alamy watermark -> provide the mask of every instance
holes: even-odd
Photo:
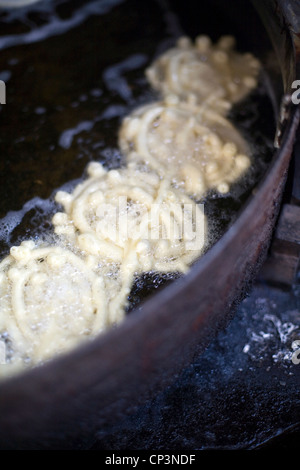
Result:
[[[0,365],[6,364],[6,346],[5,342],[0,340]]]
[[[101,204],[97,209],[97,218],[101,220],[99,224],[100,229],[109,233],[109,238],[115,242],[119,239],[124,240],[149,240],[154,241],[163,240],[167,240],[171,242],[178,241],[184,241],[187,250],[202,250],[205,240],[205,225],[204,204],[192,204],[186,203],[182,204],[178,203],[155,203],[148,207],[141,203],[133,203],[128,200],[126,196],[119,196],[117,205],[111,204]]]
[[[292,84],[292,89],[296,89],[295,90],[292,94],[292,97],[291,97],[293,104],[297,105],[300,104],[300,80],[294,80]]]
[[[293,363],[293,364],[297,365],[300,364],[300,340],[295,340],[294,342],[293,340],[292,347],[293,351],[291,359]]]
[[[4,81],[2,80],[0,80],[0,104],[6,104],[6,85]]]

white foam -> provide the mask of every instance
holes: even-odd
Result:
[[[126,72],[136,69],[146,64],[147,58],[144,54],[135,54],[128,57],[123,61],[115,65],[108,67],[103,73],[103,79],[105,83],[107,88],[112,91],[116,91],[125,101],[130,101],[132,97],[132,92],[130,87],[126,80],[122,75]]]
[[[73,128],[66,129],[66,130],[61,133],[59,140],[59,145],[63,148],[67,149],[71,147],[74,136],[78,134],[83,131],[90,131],[93,127],[95,123],[95,121],[91,120],[86,120],[88,121],[83,121],[78,124]]]
[[[10,12],[6,19],[6,22],[10,22],[24,19],[29,11],[34,7],[36,12],[37,11],[52,13],[49,22],[35,28],[25,33],[2,36],[0,40],[0,50],[18,45],[35,43],[53,36],[58,36],[81,24],[89,17],[95,15],[101,15],[108,12],[117,5],[124,2],[124,0],[97,0],[87,3],[75,10],[70,18],[62,19],[58,17],[54,10],[55,6],[53,1],[47,0],[32,6],[23,7],[19,10],[14,10]]]
[[[54,203],[49,199],[44,199],[36,197],[28,201],[27,201],[21,209],[17,211],[9,211],[6,216],[0,219],[0,240],[5,241],[9,246],[10,242],[10,237],[13,231],[21,222],[25,214],[31,210],[39,208],[45,214],[49,213],[50,215],[53,211],[54,207]]]
[[[27,6],[37,2],[41,0],[1,0],[0,3],[0,7],[5,8],[17,8]]]

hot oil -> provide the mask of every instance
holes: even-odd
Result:
[[[2,132],[0,138],[1,158],[0,243],[1,258],[8,253],[10,247],[28,238],[52,238],[51,217],[59,209],[53,198],[58,188],[70,191],[84,177],[87,164],[95,159],[109,168],[117,168],[127,163],[118,148],[117,137],[121,120],[138,106],[156,98],[145,79],[144,70],[157,55],[173,45],[177,37],[186,32],[181,29],[179,19],[161,2],[148,2],[146,10],[139,1],[59,1],[47,2],[13,12],[2,12],[0,19],[3,33],[0,62],[0,77],[6,77],[7,105],[2,105],[0,115]],[[272,142],[274,131],[274,119],[271,101],[262,75],[259,86],[245,101],[234,107],[229,116],[249,142],[253,150],[253,164],[248,174],[233,186],[229,194],[223,196],[211,191],[202,201],[208,221],[209,248],[218,240],[234,220],[266,171],[272,154]],[[178,278],[177,272],[164,275],[149,273],[137,278],[131,293],[128,312],[137,307],[141,301],[163,286]],[[202,33],[200,24],[198,34]]]
[[[243,176],[235,183],[231,185],[231,189],[229,193],[225,195],[220,195],[215,192],[211,191],[207,196],[203,202],[205,205],[205,211],[208,217],[208,230],[210,235],[209,246],[212,246],[232,224],[236,220],[247,201],[254,195],[258,185],[267,170],[269,164],[273,154],[274,146],[273,140],[275,126],[274,111],[270,100],[266,76],[262,69],[257,88],[250,93],[244,100],[234,106],[227,115],[228,119],[232,122],[249,144],[251,153],[251,165],[244,176]]]

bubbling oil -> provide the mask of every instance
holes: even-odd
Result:
[[[162,95],[150,87],[144,75],[147,59],[153,55],[153,51],[149,52],[149,41],[145,41],[138,54],[130,52],[120,59],[117,53],[113,63],[104,69],[101,80],[89,90],[75,91],[69,102],[49,111],[49,103],[34,103],[35,119],[42,125],[51,119],[51,113],[60,119],[63,126],[57,134],[56,150],[51,142],[48,152],[56,157],[51,159],[51,168],[55,183],[37,197],[30,199],[21,210],[9,211],[1,221],[1,247],[4,258],[2,263],[4,279],[1,284],[2,307],[8,314],[9,324],[2,321],[1,341],[6,345],[6,363],[1,368],[5,377],[11,364],[11,371],[41,363],[66,350],[62,346],[64,332],[68,337],[66,348],[71,348],[123,320],[126,314],[138,308],[146,297],[184,274],[196,260],[218,240],[232,222],[266,167],[268,143],[265,139],[253,139],[253,131],[259,132],[259,115],[256,97],[266,99],[264,84],[261,78],[251,97],[246,96],[241,110],[239,102],[226,111],[226,117],[238,128],[250,149],[251,165],[238,181],[232,181],[227,191],[219,191],[217,186],[187,195],[183,184],[171,178],[167,171],[152,167],[135,148],[133,160],[129,141],[130,152],[119,148],[117,138],[121,122],[138,107],[156,103]],[[92,242],[91,227],[98,233],[99,216],[93,203],[107,193],[107,187],[101,187],[102,196],[97,189],[89,192],[89,209],[83,218],[85,228],[82,234],[82,219],[78,218],[82,189],[90,184],[90,178],[111,175],[117,189],[125,182],[121,177],[133,165],[133,188],[137,187],[137,175],[152,176],[152,192],[144,191],[143,198],[166,194],[172,198],[180,196],[194,208],[204,204],[207,226],[204,244],[188,258],[181,242],[170,247],[165,241],[154,248],[142,239],[135,243],[104,248]],[[41,317],[41,298],[53,306],[51,314]],[[62,166],[57,165],[57,157],[62,157],[66,169],[61,185],[61,174],[55,179]],[[35,186],[42,189],[45,176],[41,175],[35,181]],[[153,262],[155,252],[162,253],[163,263]],[[75,318],[73,331],[66,328],[71,317]],[[132,210],[133,194],[126,210]],[[159,190],[167,179],[168,183],[163,192]],[[141,213],[135,212],[135,221],[140,219]],[[80,111],[80,121],[72,117]],[[52,338],[58,339],[56,351]],[[94,112],[88,113],[87,102]],[[244,118],[244,127],[239,124]]]

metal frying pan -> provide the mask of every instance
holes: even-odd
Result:
[[[249,1],[240,2],[228,1],[214,1],[203,7],[208,18],[212,19],[209,33],[217,37],[222,31],[218,29],[218,13],[228,29],[245,40],[245,45],[260,54],[272,48],[266,37],[267,28],[279,61],[282,86],[274,89],[274,102],[280,106],[277,119],[276,148],[267,172],[233,224],[214,246],[196,263],[187,275],[179,279],[145,301],[142,306],[131,313],[121,325],[91,342],[62,357],[56,359],[43,366],[19,375],[0,384],[0,448],[19,449],[86,448],[92,443],[96,430],[115,423],[141,402],[167,385],[177,373],[207,346],[209,342],[230,319],[237,303],[241,299],[265,258],[277,217],[284,188],[300,114],[299,107],[292,102],[293,83],[299,75],[299,50],[297,42],[297,2],[284,2],[268,0],[253,2],[260,15]],[[193,15],[196,3],[191,0],[184,3],[184,10],[180,2],[171,2],[173,10],[177,12],[188,35],[198,34],[197,15]]]

